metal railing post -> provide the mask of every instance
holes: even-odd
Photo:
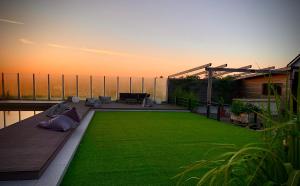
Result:
[[[17,85],[18,97],[19,101],[21,99],[20,88],[20,75],[21,74],[17,73]]]
[[[169,78],[167,78],[166,83],[166,94],[165,98],[168,100],[166,100],[168,104],[169,102]]]
[[[142,77],[142,93],[144,93],[144,77]]]
[[[36,100],[36,86],[35,79],[35,75],[34,73],[32,78],[34,79],[32,79],[33,87],[33,100]]]
[[[48,74],[48,79],[47,77],[48,81],[48,100],[51,100],[51,96],[50,87],[50,74]]]
[[[5,95],[5,85],[4,82],[5,84],[4,74],[2,71],[2,96],[4,99]]]
[[[129,89],[130,87],[129,92],[132,93],[132,78],[130,76],[129,83]]]
[[[105,91],[106,83],[106,77],[104,75],[103,84],[103,94],[105,97],[105,93],[106,89]]]
[[[117,101],[119,98],[119,77],[117,75],[117,83],[116,92],[117,96],[116,94]]]
[[[93,92],[92,81],[92,76],[90,76],[90,98],[94,97],[93,96]]]
[[[156,82],[157,78],[155,76],[154,81],[154,95],[153,98],[154,96],[154,101],[156,101]]]
[[[78,84],[78,75],[76,75],[76,94],[77,98],[79,96],[78,87],[79,89]]]
[[[65,87],[64,74],[62,74],[62,100],[66,99],[65,98]]]

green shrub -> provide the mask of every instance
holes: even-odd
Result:
[[[248,103],[244,103],[238,100],[235,101],[234,100],[231,106],[231,112],[236,115],[240,115],[242,113],[248,113],[259,112],[260,109],[256,106],[252,104]]]

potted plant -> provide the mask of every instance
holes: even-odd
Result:
[[[220,97],[218,101],[220,108],[219,112],[220,110],[220,117],[225,117],[224,101],[223,97]]]
[[[249,116],[255,112],[258,112],[259,110],[260,109],[256,106],[252,104],[246,103],[244,103],[240,101],[236,100],[237,101],[233,101],[231,108],[230,120],[233,121],[241,123],[246,124],[250,123],[250,118]]]

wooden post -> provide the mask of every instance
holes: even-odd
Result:
[[[36,100],[36,84],[35,79],[35,75],[34,73],[32,77],[33,91],[33,100]]]
[[[78,98],[79,94],[79,90],[78,92],[79,86],[78,82],[79,84],[78,79],[78,75],[76,75],[76,95]]]
[[[222,105],[218,104],[217,115],[217,120],[220,121],[221,115],[221,106]]]
[[[17,73],[17,85],[18,97],[19,101],[21,99],[20,88],[20,75],[21,74]]]
[[[48,74],[48,100],[52,99],[51,98],[50,85],[50,74]]]
[[[192,109],[191,100],[189,97],[188,102],[188,110],[191,110]]]
[[[5,95],[5,85],[4,82],[5,84],[4,74],[2,71],[2,96],[4,99]]]
[[[103,87],[103,94],[105,97],[106,87],[106,77],[104,75],[103,84],[104,82]]]
[[[92,76],[90,76],[90,97],[93,98],[93,93],[92,80]]]
[[[142,77],[142,93],[144,93],[144,77]]]
[[[62,100],[66,99],[65,98],[65,86],[64,83],[65,85],[64,78],[64,74],[62,74]]]
[[[212,86],[212,77],[213,73],[211,69],[209,69],[208,72],[208,78],[207,93],[207,116],[209,119],[210,113],[211,100]]]
[[[116,95],[117,93],[116,98],[118,101],[119,97],[119,77],[117,75],[117,83],[116,87],[117,85],[116,90]]]

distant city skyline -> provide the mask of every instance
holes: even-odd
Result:
[[[299,9],[300,1],[294,0],[289,1],[273,0],[220,0],[216,1],[192,0],[181,1],[177,0],[104,0],[93,1],[63,0],[59,1],[19,0],[1,0],[0,5],[0,68],[2,72],[74,74],[121,76],[137,76],[152,77],[161,75],[166,76],[173,73],[209,63],[215,66],[227,63],[229,67],[238,67],[252,64],[254,68],[261,68],[269,66],[283,67],[300,53],[300,14]]]

